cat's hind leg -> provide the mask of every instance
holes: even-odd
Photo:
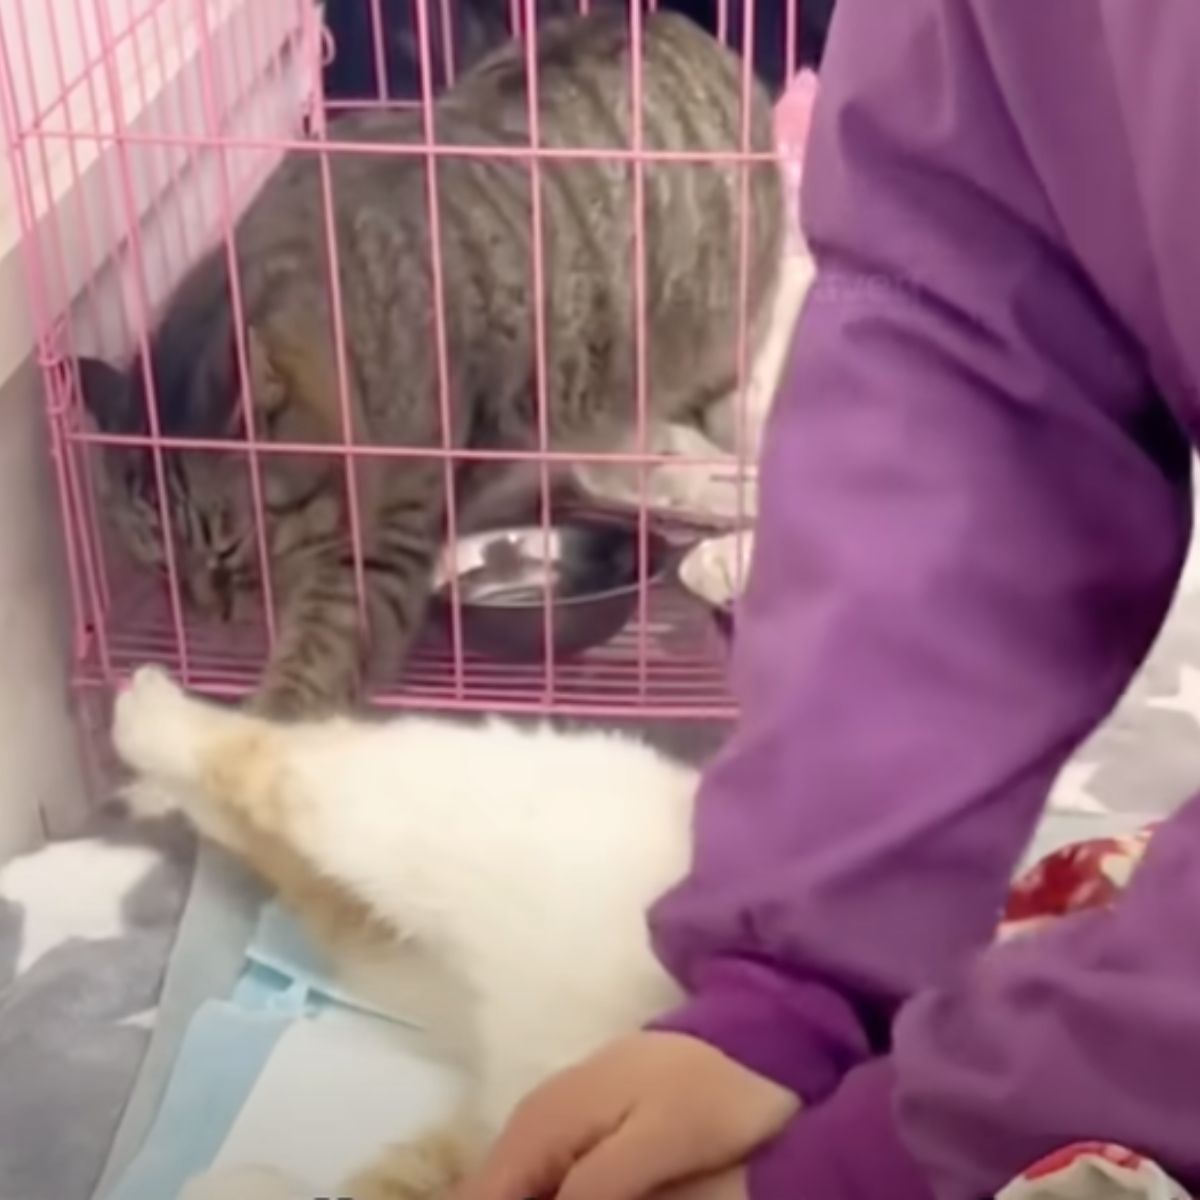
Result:
[[[161,812],[161,800],[173,798],[200,830],[247,859],[278,886],[332,887],[352,901],[360,918],[368,908],[394,919],[408,864],[429,856],[429,828],[421,841],[413,821],[401,820],[412,806],[396,806],[394,794],[365,781],[362,787],[330,786],[332,776],[345,769],[345,755],[321,758],[320,747],[338,739],[334,721],[289,724],[190,697],[158,667],[142,667],[116,701],[112,740],[120,757],[141,779],[142,792]]]
[[[116,696],[113,731],[114,746],[123,762],[141,777],[161,783],[194,786],[217,743],[261,741],[270,731],[270,725],[242,712],[190,696],[159,666],[143,666],[135,671],[128,685]]]
[[[318,938],[338,944],[349,938],[380,933],[383,929],[351,887],[332,879],[325,870],[319,844],[298,845],[293,826],[294,808],[302,808],[308,792],[288,769],[289,751],[314,728],[284,724],[191,697],[157,667],[142,667],[117,697],[112,736],[118,755],[136,776],[123,792],[128,807],[139,815],[158,816],[175,809],[183,812],[202,835],[226,848],[274,885],[284,902],[303,916]]]
[[[456,953],[471,924],[461,915],[471,908],[473,868],[490,850],[478,840],[460,839],[430,781],[403,798],[385,776],[391,759],[373,753],[375,727],[336,719],[296,724],[263,718],[189,697],[160,670],[143,668],[117,700],[113,740],[122,759],[157,789],[170,789],[199,830],[225,845],[275,885],[284,901],[317,924],[320,937],[350,929],[391,940],[420,936],[443,959]],[[429,751],[436,757],[460,752],[458,737],[450,736],[447,749]]]

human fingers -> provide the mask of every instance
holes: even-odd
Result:
[[[745,1166],[740,1164],[710,1174],[694,1177],[677,1182],[655,1191],[649,1200],[747,1200],[747,1181]]]
[[[699,1145],[690,1128],[667,1109],[644,1105],[634,1109],[618,1127],[581,1154],[567,1172],[558,1189],[556,1200],[640,1200],[662,1186],[720,1164],[711,1162],[714,1147]]]
[[[556,1200],[639,1200],[683,1179],[697,1181],[708,1174],[736,1166],[754,1148],[777,1133],[800,1105],[792,1093],[716,1054],[710,1061],[712,1070],[697,1073],[685,1089],[662,1080],[638,1094],[621,1123],[577,1154],[558,1188]],[[705,1185],[711,1192],[718,1186],[715,1180]],[[727,1181],[719,1185],[727,1190],[733,1186]]]
[[[455,1200],[529,1200],[533,1197],[548,1197],[556,1194],[573,1164],[619,1125],[624,1113],[616,1099],[606,1094],[601,1081],[583,1068],[577,1068],[559,1075],[530,1094],[516,1109],[476,1172],[461,1186]]]

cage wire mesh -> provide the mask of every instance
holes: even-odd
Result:
[[[536,44],[540,4],[531,0],[325,0],[16,0],[0,10],[0,109],[28,285],[28,319],[38,350],[65,541],[73,618],[75,682],[83,693],[109,694],[124,675],[146,660],[165,663],[191,687],[219,696],[240,697],[253,687],[280,632],[264,477],[271,456],[318,454],[341,465],[360,621],[366,622],[362,491],[355,478],[372,461],[399,473],[415,462],[440,462],[446,485],[444,541],[449,549],[459,540],[453,476],[471,461],[490,457],[455,442],[448,431],[446,289],[438,254],[438,165],[446,155],[509,156],[529,171],[535,359],[529,372],[539,414],[536,446],[515,456],[535,471],[539,488],[523,519],[549,538],[562,513],[606,514],[632,531],[637,569],[626,621],[612,637],[580,652],[558,653],[556,624],[570,616],[543,581],[538,654],[497,657],[472,646],[456,577],[449,576],[448,616],[427,626],[395,673],[372,680],[372,700],[390,706],[704,718],[726,716],[725,640],[711,607],[683,588],[674,569],[663,571],[655,548],[668,545],[672,562],[702,534],[750,525],[753,464],[728,454],[692,460],[663,448],[647,418],[645,297],[648,248],[641,215],[648,154],[635,119],[631,143],[619,152],[540,145]],[[352,419],[330,164],[336,155],[407,155],[426,164],[434,307],[429,327],[439,362],[439,387],[426,401],[440,410],[437,445],[381,445],[356,439]],[[586,456],[550,450],[546,417],[546,312],[540,170],[572,157],[606,157],[633,173],[635,216],[628,266],[636,295],[637,417],[631,445]],[[288,154],[320,159],[339,414],[337,437],[315,442],[272,435],[252,413],[234,230],[252,197]],[[78,359],[82,354],[125,365],[144,353],[158,312],[200,254],[223,243],[228,257],[233,357],[243,416],[238,432],[217,437],[166,436],[154,401],[139,432],[102,432],[84,415]],[[173,530],[171,456],[183,452],[241,456],[254,503],[259,602],[250,614],[201,616],[189,601],[175,534],[164,537],[161,573],[135,565],[115,528],[105,456],[124,447],[151,462],[160,529]],[[497,36],[525,38],[530,142],[508,147],[439,144],[433,105]],[[742,107],[757,72],[777,94],[798,68],[803,46],[799,0],[669,4],[689,12],[742,56]],[[737,498],[721,513],[657,506],[653,473],[667,464],[727,473]],[[341,135],[339,113],[405,107],[422,111],[421,137],[401,146]],[[746,235],[742,232],[742,306],[729,337],[737,342],[736,400],[743,398],[750,365],[745,311]],[[635,114],[641,102],[640,38],[653,2],[624,8],[634,49],[630,94]],[[583,465],[623,481],[620,497],[575,484],[560,489],[561,468]],[[744,119],[742,144],[713,163],[753,163]],[[577,0],[582,14],[605,0]]]

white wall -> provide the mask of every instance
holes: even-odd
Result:
[[[71,143],[58,138],[26,139],[23,160],[32,180],[34,236],[21,245],[24,225],[0,127],[0,861],[37,841],[46,832],[68,832],[86,816],[87,802],[69,691],[70,643],[60,515],[48,452],[39,373],[32,363],[37,330],[73,311],[74,349],[119,358],[131,350],[129,329],[120,317],[135,286],[127,233],[134,220],[141,230],[146,288],[153,303],[169,291],[182,268],[179,228],[188,228],[193,256],[215,230],[221,164],[215,153],[158,146],[118,148],[109,136]],[[124,43],[114,76],[126,124],[135,132],[202,134],[203,44],[210,46],[222,102],[222,128],[238,136],[295,136],[316,78],[315,20],[306,20],[305,0],[204,0],[207,36],[199,34],[194,0],[168,0],[160,28],[146,27]],[[59,73],[52,51],[56,22],[68,79],[97,47],[97,30],[75,28],[75,0],[0,0],[0,32],[20,129],[59,92]],[[99,111],[92,111],[87,89],[75,88],[70,104],[45,118],[48,129],[111,130],[113,109],[106,71],[93,71]],[[249,191],[278,157],[273,150],[231,153],[228,171]],[[44,281],[44,295],[29,291],[26,252],[36,246]],[[116,165],[123,152],[131,169],[133,215],[125,208]],[[106,0],[116,29],[145,5]],[[29,64],[19,47],[30,46]]]
[[[69,698],[67,614],[58,514],[46,444],[39,375],[33,363],[25,363],[0,391],[0,861],[40,840],[45,824],[62,833],[77,825],[85,811],[85,794]]]
[[[221,102],[220,133],[253,138],[297,135],[302,107],[315,85],[315,18],[302,23],[303,0],[205,0],[206,32],[202,37],[194,20],[195,0],[175,0],[155,8],[176,17],[139,27],[139,36],[123,41],[114,76],[96,65],[89,74],[90,86],[69,89],[70,104],[52,106],[42,120],[45,136],[28,134],[34,115],[57,93],[46,85],[55,78],[46,12],[61,8],[58,26],[71,32],[76,0],[0,0],[0,31],[13,72],[18,131],[25,133],[18,153],[28,180],[26,220],[33,221],[42,296],[28,294],[26,266],[18,252],[24,230],[11,173],[0,159],[0,337],[0,385],[31,350],[42,308],[53,320],[78,300],[86,284],[103,271],[119,293],[92,299],[88,319],[74,323],[87,352],[117,354],[130,352],[129,334],[117,310],[136,311],[134,270],[127,234],[134,220],[141,226],[140,282],[152,305],[160,301],[181,270],[181,228],[186,228],[193,256],[217,233],[222,161],[214,152],[183,145],[115,143],[116,112],[132,134],[162,137],[213,135],[206,127],[204,98],[210,80]],[[236,189],[249,187],[279,156],[273,151],[240,149],[223,158]],[[21,26],[32,40],[36,87],[13,48],[22,44]],[[68,43],[68,65],[87,48],[94,54],[95,32],[61,39]],[[105,0],[114,24],[130,0]],[[131,197],[121,187],[120,162],[128,167]],[[68,141],[64,132],[86,135]]]

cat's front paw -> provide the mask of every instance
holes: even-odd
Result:
[[[353,685],[331,685],[321,688],[300,684],[287,680],[276,680],[267,675],[246,699],[244,707],[248,713],[271,721],[290,724],[325,720],[349,710],[358,692]]]
[[[180,751],[187,742],[190,700],[161,667],[143,666],[134,672],[128,685],[118,693],[115,704],[112,734],[114,746],[123,763],[139,775],[157,778],[177,774],[181,759]]]
[[[311,1189],[303,1189],[296,1182],[280,1172],[270,1168],[252,1167],[237,1167],[209,1171],[192,1179],[179,1194],[178,1200],[311,1200],[313,1193]]]

